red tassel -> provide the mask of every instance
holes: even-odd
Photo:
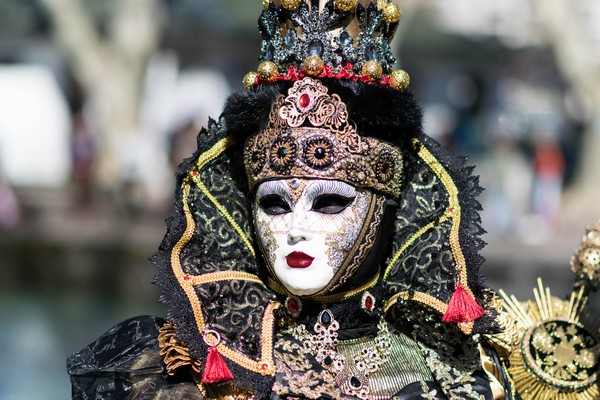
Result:
[[[457,323],[473,322],[485,314],[484,310],[466,291],[460,282],[456,287],[456,288],[450,300],[447,311],[445,313],[442,319],[444,322]]]
[[[207,359],[202,378],[202,382],[210,384],[223,382],[230,381],[234,379],[233,375],[220,355],[216,346],[209,347]]]

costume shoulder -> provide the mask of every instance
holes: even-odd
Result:
[[[143,316],[129,319],[116,325],[95,341],[80,351],[71,355],[67,360],[67,369],[72,383],[72,398],[77,400],[90,399],[102,400],[109,399],[160,399],[175,395],[187,398],[201,398],[196,386],[183,370],[178,376],[165,378],[165,368],[159,352],[158,335],[165,320],[152,316]]]

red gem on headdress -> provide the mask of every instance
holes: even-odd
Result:
[[[369,296],[365,298],[365,308],[369,311],[371,311],[373,308],[373,298]]]
[[[189,275],[184,275],[183,277],[184,281],[189,281],[191,279]]]
[[[299,99],[299,103],[300,107],[305,108],[307,108],[310,104],[311,100],[309,95],[306,93],[305,93],[301,95]]]

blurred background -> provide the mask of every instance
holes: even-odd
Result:
[[[240,88],[244,73],[256,69],[260,41],[255,22],[262,8],[260,0],[1,0],[0,5],[0,355],[0,399],[69,399],[71,391],[64,360],[122,319],[142,314],[164,315],[164,308],[156,302],[158,291],[151,283],[155,270],[147,259],[157,248],[165,231],[164,218],[171,213],[174,167],[195,150],[195,136],[211,115],[216,118],[229,91]],[[411,87],[424,105],[426,133],[468,158],[486,190],[481,196],[483,225],[487,229],[484,272],[491,287],[500,287],[522,299],[529,298],[539,274],[556,295],[566,296],[573,281],[568,262],[587,226],[600,218],[600,2],[593,0],[505,0],[499,3],[470,0],[397,0],[404,13],[394,44],[400,67],[411,73]],[[600,312],[597,294],[591,306]]]

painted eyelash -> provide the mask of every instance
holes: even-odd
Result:
[[[326,180],[322,181],[317,181],[311,186],[307,192],[307,197],[309,202],[311,202],[318,197],[324,194],[328,194],[337,195],[348,198],[354,198],[357,194],[356,190],[353,186],[337,181],[333,181]]]
[[[256,196],[259,201],[268,196],[277,195],[283,198],[289,205],[291,202],[291,196],[289,192],[285,186],[279,182],[269,181],[262,184],[259,188]]]

